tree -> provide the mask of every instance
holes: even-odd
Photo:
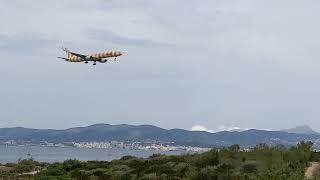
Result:
[[[237,144],[235,144],[230,146],[229,145],[228,150],[234,152],[238,152],[240,150],[240,146]]]
[[[311,149],[313,145],[314,144],[310,141],[304,142],[306,141],[302,141],[297,144],[297,148],[298,150],[307,151],[311,151]]]

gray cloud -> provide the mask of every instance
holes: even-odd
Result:
[[[88,29],[86,32],[89,38],[99,41],[106,42],[110,42],[117,45],[124,46],[132,46],[146,48],[155,48],[168,47],[172,47],[173,45],[168,42],[169,43],[158,42],[151,40],[146,39],[142,39],[126,37],[118,35],[117,34],[110,31],[104,30]]]
[[[317,9],[319,2],[314,0],[306,1],[293,0],[275,1],[236,0],[226,1],[215,0],[191,1],[175,0],[153,1],[141,0],[135,1],[125,0],[109,1],[95,0],[91,1],[73,0],[63,3],[56,1],[28,1],[8,0],[1,3],[0,20],[5,25],[0,28],[0,52],[3,60],[0,69],[0,112],[1,126],[22,126],[48,128],[61,128],[98,123],[154,124],[167,128],[179,127],[189,129],[195,125],[201,125],[209,129],[218,129],[220,125],[228,124],[241,128],[281,129],[306,123],[320,130],[318,106],[320,101],[318,80],[320,76],[319,70],[320,66],[318,49],[320,40],[319,35],[320,23],[314,20],[319,16]],[[104,64],[94,67],[83,64],[70,64],[55,58],[63,54],[58,48],[63,45],[81,53],[118,49],[128,53],[121,58],[121,63]]]
[[[22,34],[14,35],[8,36],[10,35],[1,35],[0,33],[0,51],[8,52],[12,52],[13,53],[17,52],[22,53],[20,52],[29,53],[27,52],[33,53],[41,51],[51,46],[57,42],[54,40],[50,40],[43,37],[39,34],[31,33],[24,33]]]

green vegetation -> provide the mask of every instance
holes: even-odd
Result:
[[[39,171],[46,168],[46,167],[50,165],[47,163],[41,163],[37,162],[32,159],[26,159],[24,160],[18,160],[18,163],[11,163],[3,164],[5,165],[0,164],[0,179],[32,179],[33,176],[27,173]]]
[[[300,180],[304,178],[304,173],[309,161],[320,161],[320,154],[311,150],[312,142],[301,142],[296,146],[287,149],[282,146],[270,147],[265,144],[260,144],[249,151],[241,151],[237,144],[221,150],[213,150],[200,154],[187,154],[176,156],[161,155],[156,154],[148,158],[139,158],[128,156],[123,157],[118,160],[114,160],[110,162],[102,161],[90,161],[84,162],[76,160],[67,160],[61,163],[45,164],[38,163],[32,160],[23,160],[16,164],[9,164],[3,165],[4,169],[0,171],[1,177],[15,177],[24,172],[34,171],[38,168],[42,168],[40,172],[33,176],[25,176],[25,178],[39,179],[72,179],[87,180],[92,179],[97,180],[110,179],[121,180],[132,179],[147,180],[151,179],[166,180],[166,179],[175,180],[181,179],[188,180],[235,180],[259,179],[264,180]]]

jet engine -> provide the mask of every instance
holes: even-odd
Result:
[[[101,63],[106,63],[107,61],[107,59],[103,59],[103,60],[98,61]]]

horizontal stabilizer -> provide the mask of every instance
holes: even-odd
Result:
[[[69,59],[62,57],[56,57],[62,59],[63,59],[67,61],[69,60]]]

